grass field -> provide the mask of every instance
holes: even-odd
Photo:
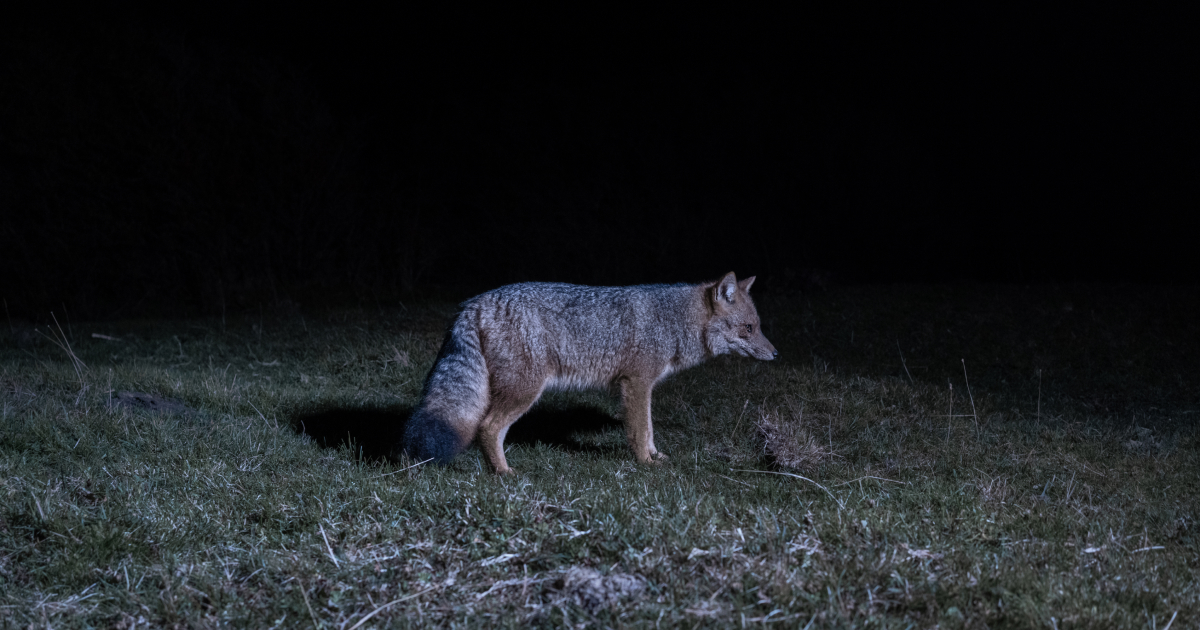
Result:
[[[417,396],[454,306],[431,304],[335,311],[268,309],[222,320],[85,323],[34,326],[11,321],[0,359],[0,627],[283,627],[353,628],[425,626],[728,627],[1194,627],[1200,623],[1200,553],[1196,519],[1200,502],[1200,331],[1197,290],[1180,288],[963,286],[839,288],[805,297],[760,297],[765,332],[782,354],[774,363],[722,358],[673,377],[654,393],[656,443],[671,458],[665,466],[638,466],[624,445],[616,401],[603,392],[551,394],[510,433],[508,459],[518,475],[493,477],[474,448],[445,468],[384,459]]]

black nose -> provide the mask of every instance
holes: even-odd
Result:
[[[779,354],[777,350],[773,352],[773,358],[778,358]]]

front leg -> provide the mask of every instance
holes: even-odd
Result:
[[[655,461],[655,463],[662,463],[668,459],[667,455],[657,450],[653,438],[653,428],[652,423],[649,418],[649,409],[647,412],[647,423],[649,442],[649,451],[651,456]]]
[[[653,433],[651,415],[651,392],[654,382],[647,379],[627,378],[620,382],[624,408],[624,421],[628,442],[638,461],[642,463],[655,463],[655,456],[659,455],[653,444]]]

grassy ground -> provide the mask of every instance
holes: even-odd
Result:
[[[1197,548],[1200,435],[1193,429],[1200,400],[1194,289],[963,287],[850,287],[803,298],[764,297],[758,306],[781,361],[717,360],[674,377],[655,391],[656,443],[672,457],[665,466],[637,466],[624,446],[615,401],[601,392],[550,396],[510,433],[508,459],[519,475],[494,478],[473,449],[445,468],[382,460],[417,396],[454,306],[427,305],[388,310],[255,313],[227,321],[132,322],[29,327],[14,322],[0,359],[0,627],[278,626],[282,627],[539,626],[1030,627],[1193,627],[1200,622],[1200,553]]]

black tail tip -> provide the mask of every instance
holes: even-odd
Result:
[[[431,460],[439,464],[449,464],[462,449],[459,437],[446,422],[422,409],[417,409],[409,419],[404,436],[404,451],[408,457],[417,461]]]

